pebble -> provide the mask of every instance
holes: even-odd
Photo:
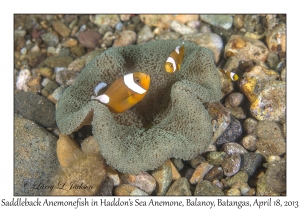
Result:
[[[280,160],[282,161],[275,162],[268,167],[265,174],[263,176],[258,179],[257,186],[257,195],[260,196],[279,194],[285,192],[286,190],[286,164],[285,160]]]
[[[232,185],[231,189],[237,189],[239,190],[241,195],[249,195],[249,193],[251,193],[250,189],[251,189],[247,183],[245,182],[236,182],[236,183]]]
[[[277,123],[276,122],[263,120],[258,122],[255,128],[255,132],[258,138],[262,139],[275,140],[279,140],[284,141],[283,133],[283,129],[282,126]]]
[[[25,91],[28,91],[29,90],[29,86],[28,88],[27,84],[31,76],[30,77],[31,73],[28,69],[24,69],[20,71],[18,76],[17,79],[16,85],[17,89]]]
[[[121,21],[128,21],[130,19],[131,15],[129,14],[121,14],[120,16],[119,14]]]
[[[215,102],[213,103],[208,103],[207,109],[209,114],[212,118],[213,132],[212,143],[216,142],[216,141],[225,131],[229,126],[231,121],[231,117],[229,111],[219,102]]]
[[[247,118],[243,123],[243,128],[247,135],[248,134],[255,134],[255,129],[258,122],[258,121],[252,118]]]
[[[200,21],[198,20],[192,20],[188,22],[187,21],[186,25],[191,28],[194,29],[199,29],[200,25]]]
[[[118,171],[117,171],[111,167],[109,166],[107,166],[105,170],[106,170],[108,178],[109,177],[112,181],[113,179],[114,186],[119,186],[121,182],[121,179],[120,179]]]
[[[49,80],[49,81],[44,87],[41,91],[41,94],[46,97],[47,97],[55,91],[55,88],[56,90],[59,86],[56,82]]]
[[[196,33],[197,31],[196,29],[192,28],[189,27],[184,24],[179,22],[180,21],[174,20],[170,23],[170,28],[176,32],[182,35]]]
[[[238,121],[235,117],[231,116],[231,120],[229,125],[224,132],[220,136],[216,141],[217,146],[218,145],[221,145],[225,143],[231,142],[235,142],[236,141],[241,137],[242,131],[242,126],[239,120]]]
[[[230,111],[231,115],[235,117],[235,118],[239,120],[247,118],[246,117],[246,115],[244,109],[241,107],[231,107],[227,109]]]
[[[41,36],[42,40],[46,43],[48,47],[54,47],[58,45],[59,41],[59,40],[58,36],[54,33],[49,32],[47,33],[46,33]]]
[[[102,25],[107,25],[111,27],[111,28],[115,28],[116,25],[120,20],[119,16],[114,14],[107,14],[103,15],[97,14],[99,15],[90,16],[90,21],[97,25],[99,27],[104,26]]]
[[[259,21],[259,17],[256,15],[245,15],[244,18],[244,27],[247,32],[253,32],[255,29],[255,27]]]
[[[38,85],[41,85],[41,79],[42,79],[40,75],[35,75],[37,74],[33,75],[32,75],[27,83],[28,86],[31,87]]]
[[[286,68],[284,68],[281,72],[281,76],[280,74],[281,80],[286,82]]]
[[[52,24],[52,25],[54,29],[59,35],[63,37],[67,37],[69,36],[71,31],[70,30],[63,22],[59,21],[54,21]]]
[[[241,154],[241,164],[240,171],[245,171],[248,175],[249,177],[253,175],[257,170],[260,165],[261,165],[262,161],[262,156],[260,154],[256,153],[248,153],[246,154]]]
[[[218,180],[222,179],[224,174],[223,171],[222,167],[218,166],[213,166],[213,168],[207,172],[203,178],[203,180],[209,180],[207,181],[213,182],[214,180]]]
[[[213,151],[214,152],[209,152],[207,156],[207,159],[208,163],[212,164],[213,165],[217,165],[215,166],[221,165],[224,160],[224,159],[226,155],[226,153],[225,152],[221,152]]]
[[[257,149],[261,154],[265,156],[274,155],[282,155],[286,153],[286,143],[283,141],[279,140],[275,140],[269,139],[271,140],[265,139],[260,139],[256,141],[256,145]]]
[[[205,158],[200,154],[197,155],[197,156],[188,161],[189,165],[193,167],[193,168],[197,168],[201,163],[206,162]]]
[[[169,14],[167,15],[159,15],[155,14],[155,15],[144,14],[140,14],[139,16],[141,21],[145,23],[146,25],[150,26],[154,26],[160,28],[169,28],[170,26],[171,21],[174,19],[174,16]]]
[[[19,116],[15,114],[14,119],[14,196],[40,196],[46,193],[41,189],[34,187],[36,183],[40,183],[45,186],[50,181],[51,177],[56,170],[59,164],[56,153],[56,143],[57,139],[45,129],[38,125],[32,121]]]
[[[119,196],[145,196],[149,195],[145,192],[131,185],[127,184],[122,184],[114,188],[114,195]]]
[[[48,96],[47,98],[55,104],[57,103],[62,94],[65,90],[67,88],[65,88],[61,86],[56,89],[49,95]]]
[[[179,170],[183,169],[184,165],[181,159],[177,158],[171,158],[171,160],[173,164],[177,170],[177,171],[181,171]]]
[[[212,165],[207,162],[204,162],[200,164],[195,170],[190,180],[190,183],[193,184],[197,184],[198,182],[203,180],[203,178],[207,173],[207,172],[213,168],[213,165]]]
[[[223,148],[224,152],[225,152],[230,155],[233,154],[244,154],[249,152],[244,148],[244,147],[237,143],[231,142],[229,143],[225,143],[223,146]]]
[[[234,15],[233,20],[233,24],[236,29],[240,29],[244,26],[244,22],[243,18],[244,20],[244,15],[238,14],[239,15]]]
[[[98,196],[112,196],[113,194],[113,189],[114,185],[113,180],[112,180],[108,177],[106,177],[101,186],[97,194],[95,195]]]
[[[102,48],[106,48],[111,47],[115,38],[115,35],[111,32],[106,32],[103,37],[103,38],[99,40],[99,44],[100,44]]]
[[[68,167],[79,157],[83,154],[77,142],[73,139],[66,135],[60,134],[57,142],[57,146],[56,151],[60,166],[64,167]]]
[[[231,15],[227,15],[225,14],[223,15],[200,15],[200,19],[205,22],[206,22],[216,27],[221,28],[226,30],[231,28],[233,23],[233,17]]]
[[[98,32],[103,35],[107,33],[108,32],[112,32],[113,33],[114,32],[112,28],[113,27],[111,27],[108,25],[102,25],[101,27],[100,25]]]
[[[170,187],[167,193],[166,192],[166,196],[191,196],[192,194],[190,189],[190,185],[188,181],[185,177],[182,177],[174,182]]]
[[[266,38],[266,42],[269,49],[273,52],[286,52],[286,25],[282,22],[278,24],[272,29],[267,31]]]
[[[55,118],[55,107],[53,103],[43,96],[41,96],[35,93],[29,92],[20,92],[14,95],[14,109],[15,113],[17,113],[28,119],[33,121],[42,126],[46,128],[51,128],[55,126],[56,125]]]
[[[72,85],[75,81],[76,79],[79,74],[79,73],[74,71],[68,70],[61,70],[63,71],[59,71],[56,75],[56,82],[62,86],[68,86]]]
[[[230,93],[234,91],[234,89],[233,82],[228,79],[228,78],[223,72],[219,71],[219,75],[221,80],[222,87],[221,92],[222,90],[222,98]]]
[[[193,15],[178,14],[173,16],[174,20],[179,21],[181,23],[185,24],[191,21],[195,21],[199,20],[199,15],[195,14],[196,15]]]
[[[251,104],[250,109],[251,114],[258,120],[263,120],[274,121],[284,123],[286,120],[286,85],[285,81],[270,81],[272,82],[267,82],[255,101]]]
[[[195,170],[194,168],[187,168],[184,172],[184,176],[187,180],[191,180],[190,179],[192,176]]]
[[[156,189],[156,195],[160,196],[165,195],[171,183],[172,179],[172,170],[171,165],[166,162],[163,165],[156,169],[152,172],[152,176],[155,178],[158,185]]]
[[[169,158],[166,162],[166,164],[167,164],[171,167],[172,175],[172,180],[176,180],[180,178],[181,176],[174,165],[173,164],[171,160]]]
[[[124,30],[126,31],[122,31],[119,35],[119,37],[118,37],[114,40],[113,47],[121,46],[125,46],[134,44],[136,41],[137,37],[136,32],[128,30]]]
[[[38,69],[37,68],[36,73],[43,75],[42,76],[47,78],[51,80],[52,78],[53,80],[53,69],[52,69],[48,67],[42,67]]]
[[[142,44],[149,41],[153,40],[154,36],[152,33],[152,32],[149,26],[147,25],[145,25],[138,33],[137,43],[140,44]]]
[[[225,47],[224,52],[225,50],[225,55],[227,58],[231,56],[236,56],[238,60],[259,60],[264,62],[267,58],[267,54],[270,53],[268,49],[262,41],[254,39],[248,38],[238,35],[231,35]]]
[[[204,180],[198,183],[195,189],[194,196],[224,196],[224,192],[217,186],[213,184],[210,181]]]
[[[67,39],[63,41],[62,46],[69,48],[74,47],[78,45],[78,43],[77,39],[73,38],[67,38]]]
[[[276,70],[277,67],[280,61],[279,58],[278,54],[277,54],[274,52],[269,52],[267,56],[267,63],[270,68],[270,69],[275,70]]]
[[[122,22],[121,21],[117,23],[115,27],[116,32],[117,31],[121,31],[123,27],[124,26]]]
[[[160,40],[165,40],[174,39],[178,39],[180,38],[180,34],[179,33],[170,31],[171,32],[167,31],[163,31],[162,33],[158,34],[155,38],[155,39]]]
[[[253,134],[250,134],[244,137],[243,138],[241,141],[241,145],[245,148],[250,151],[255,151],[257,149],[256,146],[257,136]]]
[[[229,196],[240,196],[241,194],[240,190],[235,188],[233,189],[231,189],[227,190],[226,194],[224,195]]]
[[[247,173],[243,171],[241,171],[237,173],[233,176],[228,178],[226,184],[228,187],[232,187],[235,183],[242,182],[246,182],[247,184],[248,178],[249,177]]]
[[[100,33],[96,31],[83,31],[78,34],[78,39],[79,43],[83,45],[84,47],[89,48],[96,48],[98,45],[98,43],[101,38],[102,37]]]
[[[241,158],[240,154],[235,154],[237,153],[231,155],[227,155],[224,159],[224,160],[221,165],[223,169],[224,173],[224,175],[229,177],[234,175],[235,174],[240,170],[241,162]]]
[[[236,107],[240,106],[244,99],[244,95],[242,93],[236,92],[232,92],[234,93],[231,93],[226,97],[225,102],[225,107]]]
[[[182,37],[185,40],[193,42],[202,47],[204,47],[210,49],[214,54],[214,59],[215,63],[218,63],[221,53],[223,49],[223,43],[222,39],[218,34],[212,33],[198,33],[194,34],[187,34]]]
[[[127,174],[121,174],[120,178],[121,176],[122,183],[129,184],[134,186],[142,190],[148,194],[149,196],[155,190],[156,186],[156,181],[149,173],[145,172],[142,172],[137,175]]]
[[[50,67],[52,68],[59,67],[68,67],[68,66],[73,60],[74,59],[70,56],[51,56],[53,57],[49,57],[45,60],[45,64]]]

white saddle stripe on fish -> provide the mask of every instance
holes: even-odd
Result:
[[[147,91],[140,86],[134,82],[133,73],[131,73],[124,76],[124,82],[127,87],[133,91],[139,94],[143,94]]]
[[[231,72],[230,71],[230,76],[233,81],[234,81],[234,77],[235,73]]]
[[[175,61],[172,57],[168,57],[167,61],[165,62],[169,62],[173,64],[173,72],[177,71],[176,70],[176,65]]]

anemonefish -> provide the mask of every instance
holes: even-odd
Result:
[[[236,81],[240,78],[239,77],[236,73],[228,71],[221,69],[219,70],[224,73],[228,78],[229,80]]]
[[[149,88],[150,84],[150,76],[144,73],[138,72],[130,73],[118,79],[112,84],[108,88],[104,93],[98,96],[99,91],[107,86],[107,83],[102,82],[97,85],[94,90],[96,96],[92,96],[91,99],[95,99],[106,105],[110,110],[111,112],[120,113],[125,111],[133,106],[142,100],[145,96]]]
[[[165,68],[168,73],[173,73],[179,70],[183,59],[184,53],[184,42],[181,46],[177,46],[171,53],[167,59],[165,63]]]

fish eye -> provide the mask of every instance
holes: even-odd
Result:
[[[168,65],[171,65],[169,66],[173,68],[173,66],[171,63]]]
[[[135,82],[138,83],[140,83],[141,82],[139,78],[135,78]]]

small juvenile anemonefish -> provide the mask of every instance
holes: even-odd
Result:
[[[97,85],[94,90],[96,96],[92,96],[91,99],[96,99],[107,106],[112,112],[119,113],[123,112],[130,108],[142,100],[145,96],[149,88],[150,84],[150,76],[144,73],[138,72],[130,73],[118,79],[112,84],[108,88],[103,94],[97,96],[100,90],[107,86],[107,83],[102,82]]]
[[[239,77],[236,73],[228,71],[221,69],[219,70],[224,73],[228,78],[229,80],[236,81],[240,78]]]
[[[181,46],[177,46],[171,53],[167,59],[165,64],[165,68],[168,73],[173,73],[180,69],[180,66],[182,62],[184,54],[184,42]]]

